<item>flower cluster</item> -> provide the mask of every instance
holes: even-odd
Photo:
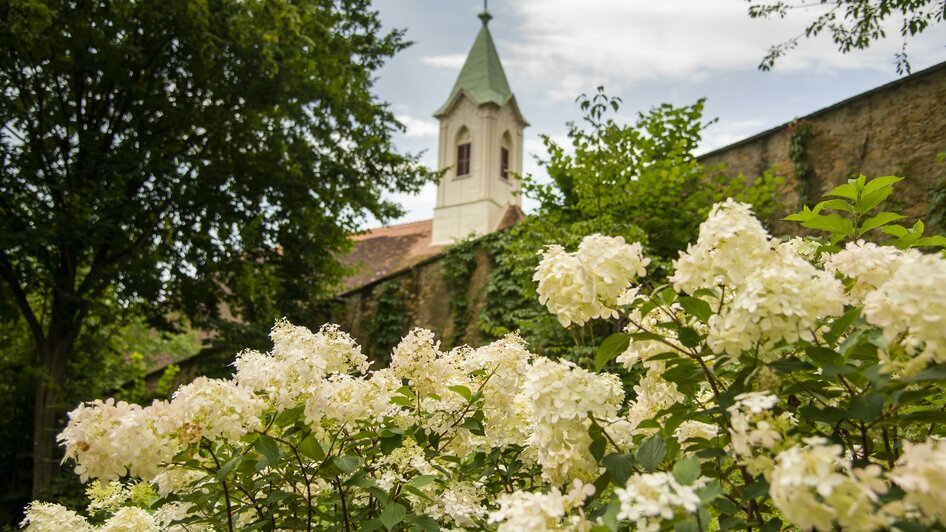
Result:
[[[662,521],[673,519],[678,511],[689,512],[696,511],[701,500],[695,491],[695,487],[681,485],[671,474],[663,472],[643,474],[634,474],[629,478],[626,487],[614,490],[620,502],[618,518],[632,521],[639,531],[655,532],[660,530]]]
[[[373,370],[355,340],[332,325],[315,332],[279,320],[272,330],[273,351],[240,353],[233,379],[195,379],[166,400],[143,407],[109,399],[78,405],[59,438],[82,480],[96,480],[88,488],[90,519],[56,504],[31,503],[22,524],[27,530],[135,531],[269,527],[301,529],[373,529],[554,530],[706,530],[730,526],[865,531],[946,526],[946,452],[942,378],[946,352],[946,258],[855,241],[841,248],[810,239],[772,240],[747,205],[730,200],[714,206],[695,243],[679,256],[670,283],[650,291],[634,284],[648,266],[640,245],[600,235],[589,236],[572,254],[555,245],[546,249],[536,275],[541,299],[566,327],[596,318],[621,317],[595,356],[595,370],[533,354],[516,333],[480,347],[461,346],[445,352],[431,330],[412,329],[394,349],[389,367]]]
[[[533,279],[538,282],[538,291],[540,302],[556,315],[562,325],[566,327],[573,323],[581,325],[594,318],[616,317],[617,300],[632,281],[645,275],[649,259],[643,257],[642,247],[640,243],[627,244],[622,237],[609,237],[596,234],[585,238],[575,253],[568,253],[561,246],[553,245],[542,251],[542,259]]]

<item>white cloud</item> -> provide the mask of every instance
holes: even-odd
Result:
[[[467,56],[463,54],[451,54],[445,55],[425,56],[420,58],[421,62],[427,65],[445,69],[458,70],[462,67]]]
[[[409,138],[437,137],[439,133],[439,127],[438,123],[432,120],[427,120],[414,117],[407,115],[397,115],[396,119],[404,125],[406,129],[404,135]]]
[[[583,0],[580,4],[570,0],[520,0],[514,4],[521,23],[515,41],[504,43],[509,52],[503,56],[508,63],[507,72],[514,71],[528,86],[545,87],[552,100],[569,99],[597,84],[620,87],[643,81],[701,81],[714,74],[755,69],[769,47],[797,34],[824,8],[820,6],[795,12],[784,19],[749,19],[746,2],[734,0]],[[893,70],[893,54],[900,46],[898,30],[894,27],[887,34],[894,36],[863,51],[841,55],[827,36],[801,41],[798,47],[778,62],[775,68],[786,71],[878,68]],[[909,44],[915,55],[942,47],[942,43],[928,35],[924,35]]]

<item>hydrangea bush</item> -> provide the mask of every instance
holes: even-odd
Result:
[[[946,258],[918,251],[912,246],[942,246],[946,239],[922,236],[922,225],[899,227],[897,214],[874,212],[897,178],[859,179],[831,191],[833,198],[793,217],[807,227],[827,231],[825,238],[772,239],[746,205],[729,200],[713,207],[695,242],[677,259],[669,285],[645,289],[647,261],[639,245],[600,235],[589,236],[574,253],[553,245],[545,250],[536,275],[541,299],[565,326],[595,319],[619,320],[626,330],[603,340],[593,369],[536,355],[514,334],[480,348],[461,347],[444,353],[430,331],[415,329],[394,349],[389,368],[371,370],[355,341],[332,325],[315,332],[280,321],[272,330],[273,352],[242,352],[232,380],[199,379],[179,389],[171,399],[143,407],[109,400],[80,405],[59,437],[82,479],[90,480],[88,517],[52,503],[33,502],[23,523],[29,530],[462,530],[777,530],[781,529],[916,530],[946,526],[946,396]],[[882,232],[891,236],[884,246],[859,239]]]

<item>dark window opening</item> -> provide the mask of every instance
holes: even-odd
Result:
[[[501,174],[500,174],[503,179],[509,179],[509,150],[504,147],[501,150]]]
[[[471,143],[466,143],[458,146],[457,153],[457,176],[469,175],[470,171]]]

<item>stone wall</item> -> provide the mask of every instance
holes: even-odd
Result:
[[[701,156],[700,160],[709,165],[725,163],[727,175],[743,174],[753,178],[774,165],[786,179],[783,202],[792,212],[798,204],[799,192],[807,189],[809,203],[816,201],[828,190],[861,173],[869,177],[896,175],[908,178],[897,187],[900,205],[890,205],[913,218],[925,216],[928,203],[928,190],[937,177],[946,173],[946,166],[936,163],[936,154],[946,151],[946,62],[856,96],[806,116]],[[790,156],[789,145],[801,127],[808,127],[811,134],[803,155],[812,169],[801,183],[795,176],[797,166]]]

